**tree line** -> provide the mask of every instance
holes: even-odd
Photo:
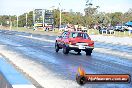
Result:
[[[81,14],[83,13],[77,12],[73,12],[71,9],[70,12],[62,12],[61,14],[62,18],[61,20],[62,24],[67,24],[67,23],[76,25],[79,24],[79,25],[92,27],[94,25],[101,25],[106,26],[110,25],[114,26],[118,24],[122,24],[128,22],[128,21],[132,21],[132,8],[131,8],[126,12],[125,13],[119,12],[108,13],[102,12],[98,12],[97,9],[88,7],[83,11],[85,11],[85,15]],[[23,14],[18,17],[19,21],[18,20],[18,25],[19,27],[23,27],[26,26],[26,14],[27,14],[27,25],[28,27],[32,27],[33,25],[33,11],[28,12],[30,13],[26,13]],[[0,25],[7,26],[9,26],[11,22],[12,24],[12,26],[17,26],[17,16],[15,15],[11,16],[13,15],[1,15],[0,18]],[[54,9],[53,11],[54,21],[54,25],[57,26],[59,25],[60,17],[60,10],[58,9]]]

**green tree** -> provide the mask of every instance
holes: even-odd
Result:
[[[54,22],[55,26],[59,26],[60,14],[60,13],[59,9],[54,9],[53,11],[55,12],[53,14],[54,18]]]
[[[128,11],[123,14],[123,24],[125,22],[132,21],[132,9],[131,7]]]
[[[94,5],[90,2],[88,1],[90,0],[86,0],[86,8],[84,10],[85,14],[84,18],[85,24],[87,27],[88,25],[92,27],[93,25],[98,23],[97,16],[96,15],[98,11],[97,12],[97,8],[99,8],[99,6],[93,7],[91,6]]]
[[[32,27],[33,25],[33,11],[31,11],[28,13],[25,13],[19,16],[19,22],[18,23],[19,27],[23,27],[26,26],[26,14],[27,14],[27,25],[28,27]]]
[[[120,12],[114,12],[116,13],[111,13],[111,24],[114,26],[118,24],[121,24],[122,22],[122,13]]]
[[[26,24],[26,13],[23,14],[19,16],[18,26],[20,27],[24,27]]]
[[[28,22],[27,26],[29,27],[32,27],[33,25],[33,11],[30,11],[27,16],[27,24]]]
[[[8,15],[2,15],[4,16],[0,16],[0,23],[4,26],[9,26],[9,24],[8,24],[10,20]]]

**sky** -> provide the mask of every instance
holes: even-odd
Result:
[[[61,6],[59,7],[64,11],[70,11],[72,8],[72,11],[84,13],[85,4],[86,0],[0,0],[0,15],[20,15],[27,12],[32,11],[34,9],[52,9],[54,6],[54,8],[58,8],[59,6],[59,2]],[[93,2],[93,7],[98,6],[99,6],[98,11],[103,12],[124,12],[128,11],[129,8],[132,8],[132,0],[89,0],[92,4]]]

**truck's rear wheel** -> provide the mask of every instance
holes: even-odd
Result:
[[[87,56],[91,56],[92,50],[87,50],[86,53]]]

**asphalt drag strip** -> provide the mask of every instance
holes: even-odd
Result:
[[[128,55],[127,57],[117,55],[122,53],[118,50],[116,55],[114,55],[111,49],[102,48],[98,48],[97,47],[98,51],[93,51],[92,56],[86,56],[84,52],[83,51],[81,55],[75,55],[77,54],[71,51],[68,55],[64,55],[61,49],[57,54],[54,49],[54,44],[53,40],[50,40],[42,38],[38,39],[34,38],[34,36],[29,36],[30,38],[23,37],[21,36],[5,35],[1,35],[0,42],[0,52],[14,63],[17,67],[21,69],[31,77],[36,80],[39,84],[46,88],[107,88],[105,87],[112,88],[130,88],[132,87],[132,83],[128,84],[87,84],[83,86],[80,86],[76,83],[75,78],[76,73],[79,66],[82,65],[88,74],[89,73],[98,73],[102,74],[109,73],[127,73],[131,75],[132,75],[131,70],[132,72],[132,62]]]

